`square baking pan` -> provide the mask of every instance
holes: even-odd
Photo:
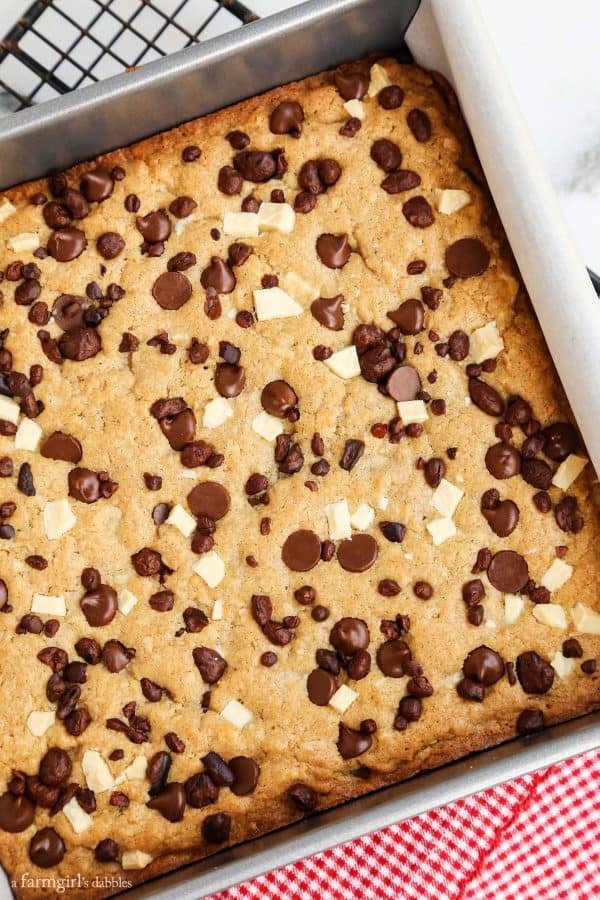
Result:
[[[331,0],[315,0],[130,72],[0,120],[0,188],[43,176],[266,90],[377,50],[406,58],[405,32],[414,17],[407,39],[417,63],[444,71],[456,88],[509,239],[593,461],[598,465],[600,442],[600,400],[582,392],[580,371],[570,371],[569,358],[591,359],[585,380],[589,386],[600,365],[596,348],[600,345],[600,319],[592,286],[561,221],[552,194],[497,65],[472,0]],[[594,713],[525,739],[518,739],[370,794],[215,855],[127,892],[128,899],[192,900],[480,790],[600,746],[600,713]],[[535,235],[524,229],[530,204],[535,204],[545,223]],[[498,158],[509,140],[512,154],[504,167]],[[515,195],[524,178],[528,184],[527,199]],[[585,336],[573,326],[587,315]],[[557,297],[569,305],[558,310]],[[560,337],[555,319],[560,310]]]

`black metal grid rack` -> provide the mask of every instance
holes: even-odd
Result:
[[[199,41],[203,37],[230,30],[237,25],[255,20],[257,16],[240,0],[36,0],[0,42],[0,92],[7,98],[6,111],[16,111],[153,60]]]

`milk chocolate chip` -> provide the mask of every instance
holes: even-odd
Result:
[[[446,267],[451,274],[461,279],[482,275],[490,264],[490,254],[484,244],[477,238],[462,238],[451,245],[446,249],[445,257]]]
[[[323,264],[332,269],[341,268],[348,262],[351,252],[348,242],[348,238],[346,234],[336,235],[329,233],[324,233],[319,236],[316,243],[317,253]]]
[[[167,271],[159,276],[154,283],[152,290],[152,295],[160,307],[167,310],[176,310],[180,308],[190,299],[192,292],[192,286],[187,276],[177,271]]]
[[[344,296],[340,294],[330,298],[319,298],[313,301],[310,308],[313,316],[320,324],[329,329],[335,331],[342,330],[344,326],[344,313],[342,309],[342,304],[344,300]]]

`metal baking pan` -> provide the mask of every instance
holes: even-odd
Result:
[[[0,120],[0,188],[37,178],[250,96],[375,50],[405,55],[404,33],[419,6],[419,0],[313,0],[294,9],[178,53],[144,67]],[[555,727],[526,739],[518,739],[381,790],[220,853],[127,892],[131,900],[158,898],[162,900],[193,900],[369,832],[413,816],[472,793],[600,746],[600,712]]]

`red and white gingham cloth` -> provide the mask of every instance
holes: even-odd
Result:
[[[212,900],[395,900],[509,900],[557,900],[585,900],[600,897],[600,751],[594,751],[375,833],[214,895]]]

